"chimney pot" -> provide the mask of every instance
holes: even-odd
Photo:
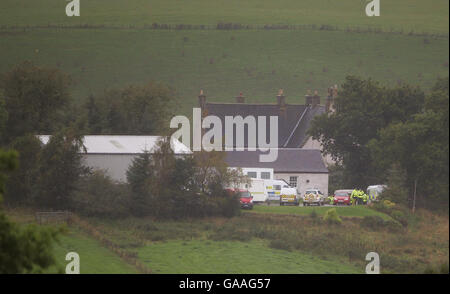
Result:
[[[240,92],[239,96],[236,97],[236,102],[239,103],[245,103],[245,95],[244,97],[242,92]]]
[[[199,105],[201,109],[202,107],[202,110],[205,106],[206,102],[206,96],[204,94],[203,90],[200,90],[200,93],[198,97],[199,101]]]
[[[318,90],[314,91],[314,96],[312,98],[312,104],[313,106],[320,105],[320,96],[318,95],[318,91],[316,91]]]
[[[277,103],[279,107],[284,107],[285,105],[285,98],[283,89],[279,89],[279,91],[277,97]]]
[[[306,105],[312,105],[312,99],[311,90],[307,90],[307,94],[305,96]]]

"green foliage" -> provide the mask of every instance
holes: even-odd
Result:
[[[82,177],[79,182],[79,189],[74,194],[73,198],[75,210],[79,213],[86,216],[92,216],[108,218],[114,218],[127,216],[129,213],[129,205],[130,201],[129,197],[130,193],[126,184],[116,183],[103,171],[94,171],[92,174]]]
[[[33,198],[36,193],[36,186],[38,178],[39,158],[41,150],[41,143],[38,138],[32,135],[26,135],[16,139],[11,143],[11,147],[19,152],[19,161],[18,168],[12,172],[7,181],[6,185],[5,202],[9,205],[17,206],[24,205],[28,205],[32,204]]]
[[[402,122],[408,120],[410,116],[420,111],[424,100],[424,94],[418,89],[405,85],[395,88],[386,88],[371,80],[363,80],[353,76],[348,76],[340,91],[335,103],[336,111],[330,115],[325,114],[314,119],[309,133],[323,144],[325,152],[330,154],[333,158],[341,162],[343,167],[347,186],[352,187],[365,187],[381,178],[380,173],[372,161],[368,143],[373,139],[378,137],[378,132],[393,122]]]
[[[4,137],[3,133],[5,132],[5,127],[8,116],[8,114],[5,107],[5,100],[3,96],[2,91],[0,91],[0,145],[2,142]]]
[[[38,192],[34,200],[37,206],[49,209],[69,209],[73,207],[73,194],[78,188],[79,181],[82,175],[86,174],[90,171],[81,164],[82,156],[79,152],[83,150],[82,137],[78,135],[72,130],[67,130],[58,133],[52,136],[47,144],[43,148],[39,160],[39,176],[36,188]]]
[[[0,149],[0,274],[34,273],[40,272],[54,264],[54,259],[52,249],[52,245],[57,235],[57,231],[53,229],[41,229],[32,224],[22,228],[11,222],[7,218],[4,213],[1,205],[4,188],[5,172],[9,172],[16,168],[18,153],[13,151],[5,152]]]
[[[342,219],[339,216],[335,208],[333,208],[326,211],[323,217],[323,220],[329,224],[336,224],[338,225],[342,223]]]
[[[69,103],[69,93],[68,91],[69,81],[68,77],[56,69],[38,67],[29,62],[25,62],[18,65],[4,75],[1,81],[0,86],[3,90],[4,96],[5,108],[8,113],[4,131],[3,141],[8,142],[15,138],[32,132],[49,133],[55,130],[62,125],[65,120],[64,111]]]
[[[370,143],[373,159],[379,169],[385,169],[396,162],[406,171],[406,179],[403,188],[408,190],[408,194],[412,195],[414,191],[414,183],[417,183],[417,206],[441,209],[448,209],[449,171],[449,101],[448,78],[438,80],[431,93],[426,97],[423,111],[410,117],[409,121],[398,121],[387,126],[379,131],[379,138],[374,140]],[[410,199],[409,204],[413,204]]]
[[[228,185],[231,180],[235,181],[241,178],[229,172],[223,159],[223,154],[215,152],[200,152],[194,155],[183,158],[176,158],[167,139],[162,139],[155,150],[151,153],[147,151],[137,156],[133,161],[127,172],[127,177],[131,192],[130,205],[131,213],[136,216],[143,216],[150,215],[160,218],[167,218],[184,219],[190,217],[220,216],[231,217],[240,214],[240,205],[237,195],[230,195],[222,188]]]
[[[85,106],[87,113],[87,122],[91,133],[96,134],[131,134],[135,135],[144,134],[152,134],[159,133],[167,129],[168,124],[168,120],[171,116],[171,109],[173,97],[172,91],[164,85],[157,83],[148,83],[145,85],[138,85],[128,86],[119,90],[111,90],[107,91],[101,96],[96,97],[90,96]]]
[[[394,163],[388,171],[387,183],[387,187],[382,193],[379,198],[381,200],[385,200],[381,203],[388,205],[389,207],[389,203],[397,203],[405,205],[409,203],[410,199],[409,192],[406,186],[406,174],[404,170],[398,163]]]
[[[127,180],[130,187],[131,197],[130,199],[131,201],[130,205],[131,213],[136,216],[142,216],[146,214],[150,208],[152,200],[152,192],[149,188],[149,180],[152,175],[151,154],[148,150],[144,150],[144,152],[140,154],[133,159],[132,163],[127,171]]]
[[[391,232],[398,232],[402,230],[402,226],[397,221],[391,220],[386,220],[378,216],[365,216],[362,220],[360,224],[363,227],[368,228],[374,231],[378,231],[381,230],[386,229]]]

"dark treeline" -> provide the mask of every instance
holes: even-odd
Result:
[[[57,24],[35,25],[0,25],[0,34],[8,34],[16,32],[37,29],[54,29],[58,30],[77,29],[87,29],[91,30],[100,29],[120,30],[133,29],[164,30],[291,30],[295,31],[304,30],[335,31],[341,31],[349,33],[377,33],[414,36],[436,38],[449,38],[448,33],[435,33],[415,31],[413,30],[406,31],[402,29],[384,29],[379,27],[369,26],[350,26],[340,27],[335,25],[325,24],[252,24],[225,22],[220,22],[216,24],[184,24],[156,23],[138,25],[128,24],[119,25],[105,24],[83,24],[69,25]]]
[[[38,67],[26,61],[2,75],[0,87],[0,147],[18,151],[19,167],[8,174],[4,195],[6,206],[29,206],[44,210],[68,210],[91,216],[122,217],[130,215],[169,218],[201,217],[214,215],[231,216],[239,213],[239,199],[226,193],[224,187],[241,180],[240,175],[229,171],[224,163],[223,154],[201,152],[195,155],[177,158],[163,139],[159,144],[159,151],[151,154],[146,152],[135,159],[128,173],[128,183],[116,183],[104,172],[90,170],[82,165],[82,135],[91,134],[141,135],[159,135],[166,139],[169,133],[169,121],[174,100],[172,90],[163,84],[151,82],[143,85],[132,85],[119,89],[107,90],[100,95],[88,97],[84,104],[73,103],[70,93],[70,77],[56,69]],[[35,135],[48,134],[53,136],[44,146]]]
[[[318,117],[314,120],[310,133],[315,138],[321,141],[324,147],[324,151],[333,156],[339,164],[332,168],[332,185],[342,187],[358,187],[363,188],[375,184],[388,184],[389,188],[385,194],[386,198],[411,207],[421,207],[448,210],[449,190],[449,78],[439,79],[429,93],[425,94],[420,88],[404,85],[394,88],[386,88],[371,80],[364,80],[354,77],[347,77],[335,102],[335,113]]]

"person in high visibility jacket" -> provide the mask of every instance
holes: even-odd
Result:
[[[334,197],[333,196],[329,196],[328,199],[329,199],[329,203],[330,205],[334,205]]]
[[[351,203],[352,205],[356,205],[356,203],[358,195],[358,191],[355,189],[354,189],[351,194]]]

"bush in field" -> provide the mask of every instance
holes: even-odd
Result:
[[[115,183],[111,178],[102,171],[95,171],[90,175],[85,177],[81,180],[79,185],[80,189],[74,194],[75,207],[76,211],[83,215],[90,216],[108,217],[109,218],[126,216],[129,212],[129,193],[127,185],[119,183]]]
[[[335,208],[333,208],[326,211],[323,217],[323,220],[329,224],[340,224],[342,223],[342,219],[339,217]]]
[[[54,253],[52,246],[57,237],[58,231],[54,229],[44,228],[39,228],[34,225],[29,225],[25,227],[20,227],[8,220],[2,208],[2,195],[4,192],[4,185],[6,174],[17,168],[17,160],[18,154],[14,151],[5,152],[0,149],[0,274],[38,273],[48,268],[55,263]]]
[[[402,226],[398,221],[392,220],[385,220],[379,216],[365,216],[362,220],[360,224],[363,227],[365,227],[375,231],[386,229],[391,232],[398,232],[402,230]]]
[[[408,224],[408,218],[406,214],[403,211],[399,210],[394,210],[393,212],[392,210],[391,217],[393,218],[404,226],[406,227]]]
[[[361,222],[361,226],[366,227],[373,230],[378,230],[384,227],[385,225],[385,221],[379,216],[365,216],[362,220]]]
[[[275,239],[277,240],[271,240],[269,244],[269,247],[276,249],[284,250],[289,251],[293,250],[292,249],[289,243],[284,241],[285,240],[281,240]]]

